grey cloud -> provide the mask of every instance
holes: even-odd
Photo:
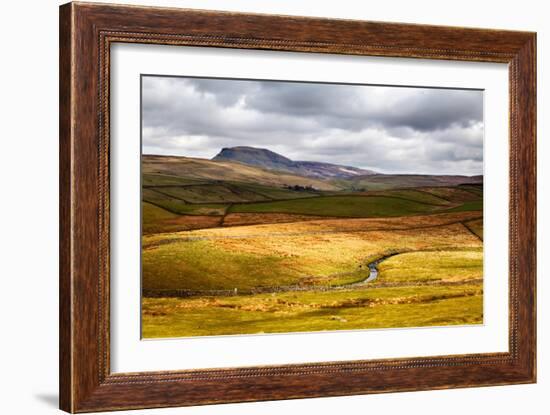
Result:
[[[323,125],[357,127],[363,127],[371,125],[383,125],[387,127],[408,127],[416,130],[427,131],[446,128],[453,124],[466,125],[471,122],[482,121],[482,106],[481,91],[463,91],[439,89],[420,89],[389,87],[374,87],[350,85],[327,85],[308,83],[282,83],[266,82],[246,101],[250,106],[261,111],[286,114],[291,113],[299,115],[316,117]],[[368,96],[368,89],[385,92]]]
[[[315,160],[375,169],[385,172],[458,174],[481,174],[483,155],[483,95],[481,91],[301,83],[285,82],[158,77],[144,77],[142,94],[143,144],[145,153],[176,154],[199,157],[212,157],[223,147],[242,145],[265,147],[297,160]]]

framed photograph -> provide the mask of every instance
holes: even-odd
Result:
[[[536,34],[524,32],[81,3],[70,3],[60,7],[60,407],[68,413],[527,383],[536,381],[535,267],[536,179]]]

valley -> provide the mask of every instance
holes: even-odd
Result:
[[[478,176],[410,175],[381,174],[371,170],[325,163],[294,161],[267,150],[237,147],[223,150],[213,160],[171,156],[142,155],[142,334],[144,338],[270,333],[309,331],[476,324],[483,323],[483,178]]]

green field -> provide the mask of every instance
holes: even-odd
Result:
[[[458,287],[418,287],[413,290],[409,288],[384,288],[323,292],[283,293],[209,298],[203,297],[186,299],[168,298],[143,298],[143,337],[148,338],[240,334],[272,333],[375,328],[387,328],[474,324],[481,323],[483,314],[482,291],[480,285],[465,285]]]
[[[422,189],[401,189],[399,190],[393,190],[377,191],[365,192],[365,195],[372,196],[376,196],[378,195],[388,197],[400,198],[425,204],[439,206],[443,207],[452,205],[452,201],[441,198]]]
[[[185,215],[224,215],[229,203],[225,204],[221,203],[200,203],[192,204],[170,195],[162,193],[156,190],[148,188],[144,188],[142,191],[142,201],[176,214]]]
[[[449,212],[453,212],[474,211],[482,211],[483,207],[483,201],[481,200],[471,200],[473,201],[469,201],[465,202],[459,206],[446,210]]]
[[[460,184],[455,176],[388,175],[324,181],[227,162],[169,157],[147,156],[143,165],[142,212],[142,325],[144,338],[402,327],[465,324],[481,324],[483,319],[483,186],[475,183]]]
[[[388,196],[376,196],[362,195],[360,196],[329,196],[295,200],[278,201],[258,203],[236,204],[230,207],[230,212],[253,213],[291,213],[354,218],[363,217],[390,217],[429,213],[438,210],[438,206],[403,198]]]
[[[334,180],[333,183],[341,188],[359,191],[371,191],[395,189],[410,188],[435,187],[443,187],[447,186],[451,183],[458,185],[465,178],[458,178],[454,176],[440,176],[418,175],[410,174],[412,175],[378,175],[362,176],[355,178],[344,180]]]
[[[459,186],[455,187],[431,187],[421,188],[422,191],[436,196],[442,199],[452,202],[464,203],[465,202],[481,200],[483,195],[482,188],[469,187],[463,186]]]

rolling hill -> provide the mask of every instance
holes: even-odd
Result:
[[[483,323],[483,177],[409,174],[382,174],[334,164],[295,161],[268,150],[242,147],[222,150],[213,160],[187,157],[142,155],[141,247],[142,337],[147,338],[327,330],[479,324]]]
[[[294,186],[311,187],[318,190],[339,190],[340,187],[327,181],[280,171],[275,171],[232,161],[203,159],[174,156],[142,155],[142,173],[145,177],[144,182],[147,180],[147,176],[156,175],[176,176],[170,180],[176,181],[180,178],[193,181],[201,180],[245,182],[266,185],[276,187]]]
[[[333,180],[332,183],[341,188],[349,190],[361,191],[384,190],[402,188],[429,187],[443,187],[465,185],[483,185],[483,176],[440,175],[401,174],[375,174],[345,179]]]
[[[288,172],[302,176],[321,179],[346,178],[376,174],[374,171],[353,167],[313,161],[295,161],[269,150],[260,148],[241,146],[238,147],[224,148],[211,160],[218,161],[228,161],[237,162],[266,169]]]
[[[356,168],[325,163],[294,161],[268,150],[245,147],[238,147],[230,149],[224,148],[213,160],[176,156],[142,155],[143,185],[169,185],[176,186],[218,182],[220,181],[229,182],[248,183],[279,188],[299,187],[317,191],[351,191],[356,192],[425,187],[483,186],[483,176],[404,174],[381,174]]]

